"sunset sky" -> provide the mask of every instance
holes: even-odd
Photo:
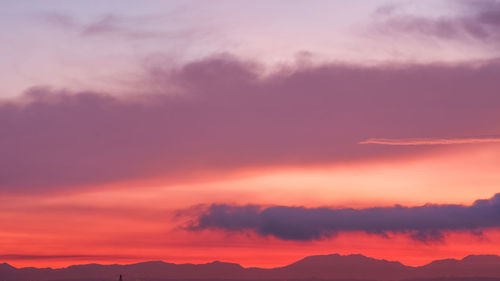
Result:
[[[218,260],[249,266],[273,267],[288,264],[306,256],[318,254],[359,254],[418,266],[441,258],[461,258],[470,254],[500,254],[500,140],[500,1],[492,0],[309,0],[220,0],[206,1],[74,0],[2,0],[0,6],[0,175],[0,261],[16,266],[56,267],[93,262],[107,264],[160,260],[177,263],[203,263]]]

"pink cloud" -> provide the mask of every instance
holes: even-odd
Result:
[[[193,176],[200,172],[215,171],[222,173],[246,167],[333,163],[341,161],[357,161],[426,150],[426,147],[365,146],[358,143],[369,138],[412,139],[439,135],[446,139],[456,139],[466,135],[499,135],[500,103],[498,76],[500,64],[494,61],[483,65],[421,65],[365,67],[336,65],[282,69],[264,77],[259,72],[258,64],[225,57],[205,59],[182,67],[175,71],[153,71],[143,87],[154,89],[157,93],[126,98],[91,92],[71,93],[40,88],[28,90],[21,102],[0,103],[0,186],[3,191],[41,190],[156,177],[172,178]]]

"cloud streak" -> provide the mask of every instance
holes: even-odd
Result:
[[[410,139],[387,139],[383,138],[373,139],[369,139],[359,142],[359,144],[379,144],[383,145],[406,146],[433,145],[443,145],[466,144],[475,144],[496,143],[500,143],[500,137],[490,137],[488,138],[458,138],[454,139],[436,138]]]
[[[254,206],[211,205],[194,220],[187,229],[194,231],[209,229],[228,231],[251,231],[264,236],[273,236],[280,239],[301,241],[318,240],[334,236],[340,232],[361,231],[373,234],[386,235],[390,233],[405,233],[410,235],[412,239],[423,242],[442,241],[445,237],[444,232],[451,231],[472,231],[479,234],[482,229],[500,227],[500,193],[489,199],[475,201],[472,206],[456,205],[435,205],[431,204],[415,207],[396,206],[392,207],[379,207],[362,209],[340,208],[314,208],[279,206],[268,207]]]
[[[178,10],[174,13],[168,13],[164,15],[153,15],[138,17],[134,17],[112,14],[106,14],[98,17],[91,21],[85,22],[80,21],[72,15],[67,13],[48,12],[40,14],[39,18],[46,23],[78,34],[83,37],[101,37],[115,39],[119,38],[124,39],[138,40],[145,39],[166,39],[173,40],[180,39],[187,40],[194,36],[203,36],[210,32],[202,28],[195,28],[190,26],[178,27],[171,27],[170,21],[179,20],[179,15],[185,12],[181,10]]]

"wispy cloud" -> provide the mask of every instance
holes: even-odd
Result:
[[[401,139],[375,138],[368,139],[363,141],[359,142],[359,144],[378,144],[382,145],[405,146],[409,146],[432,145],[443,145],[466,144],[471,144],[494,143],[500,143],[500,137],[488,137],[486,138],[423,138]]]
[[[478,0],[474,1],[462,0],[456,0],[454,1],[449,1],[451,14],[439,16],[429,16],[400,13],[401,6],[393,5],[383,6],[376,10],[375,14],[381,19],[381,24],[376,26],[386,33],[390,32],[394,34],[398,33],[407,35],[408,33],[448,40],[470,40],[490,44],[500,44],[500,2],[495,0]]]
[[[80,20],[71,14],[55,12],[47,12],[39,15],[38,18],[44,22],[62,29],[74,32],[84,37],[103,37],[129,39],[153,39],[157,38],[172,39],[187,39],[193,36],[202,36],[209,32],[206,25],[203,28],[199,26],[195,28],[187,24],[181,25],[172,24],[172,21],[180,17],[178,15],[166,14],[161,16],[157,15],[148,15],[140,17],[135,17],[113,14],[107,14],[97,17],[90,21],[84,21]],[[182,14],[182,11],[177,12]]]

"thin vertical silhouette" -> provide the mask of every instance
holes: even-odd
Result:
[[[119,280],[119,281],[123,281],[122,276],[120,273]]]

